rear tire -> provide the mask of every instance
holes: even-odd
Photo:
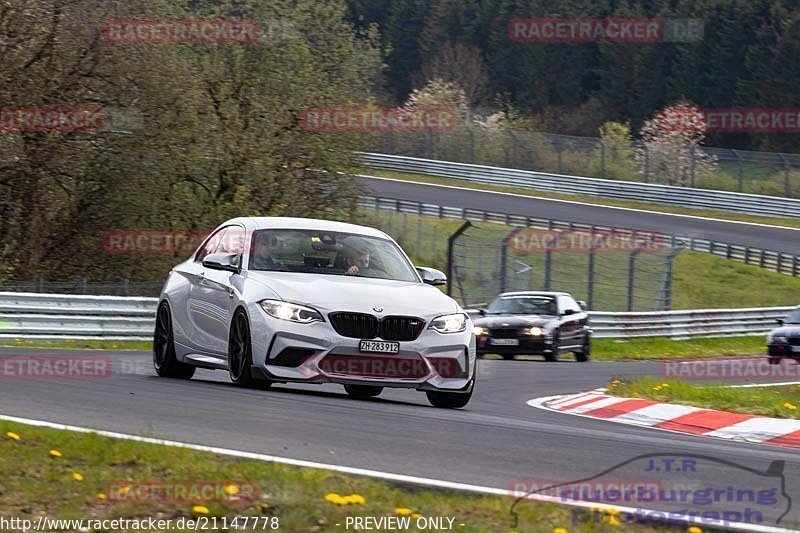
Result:
[[[228,366],[230,378],[234,385],[244,388],[265,388],[269,386],[269,382],[258,380],[252,376],[251,368],[253,364],[251,339],[249,322],[246,313],[240,309],[234,314],[229,335],[228,356]]]
[[[583,346],[581,350],[575,353],[575,357],[577,362],[588,362],[590,358],[591,354],[591,348],[590,339],[588,335],[587,335],[584,341]]]
[[[170,307],[167,301],[163,301],[158,308],[154,333],[153,352],[153,361],[155,370],[158,376],[163,377],[182,379],[190,379],[193,375],[195,371],[195,367],[178,361],[176,356]]]
[[[344,385],[345,390],[350,397],[357,398],[366,398],[375,397],[381,394],[383,390],[383,387],[366,385]]]
[[[516,354],[502,354],[502,358],[505,360],[514,360]]]

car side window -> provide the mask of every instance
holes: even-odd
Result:
[[[570,310],[575,314],[582,312],[581,308],[575,300],[571,297],[562,295],[563,296],[559,296],[559,303],[560,311],[563,315],[565,311]]]
[[[212,234],[202,246],[195,255],[195,262],[200,262],[208,255],[214,253],[220,245],[220,243],[224,238],[224,234],[228,231],[230,227],[225,227]]]
[[[226,228],[218,240],[218,244],[214,252],[215,253],[238,254],[243,253],[244,247],[244,229],[238,226],[232,226],[227,228]]]

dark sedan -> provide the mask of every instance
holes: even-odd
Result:
[[[770,362],[778,365],[783,357],[790,358],[800,359],[800,306],[791,312],[785,320],[778,320],[779,327],[772,330],[767,336],[767,347]]]
[[[480,316],[473,320],[478,357],[488,353],[498,354],[505,359],[512,359],[517,355],[543,355],[546,361],[556,361],[561,353],[573,352],[577,361],[584,362],[590,359],[590,335],[589,318],[583,302],[576,301],[570,294],[561,292],[525,292],[501,293],[487,309],[480,311]]]

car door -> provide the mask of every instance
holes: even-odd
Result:
[[[228,330],[231,318],[234,293],[231,278],[239,275],[233,272],[210,269],[202,266],[202,258],[211,253],[241,253],[243,246],[239,240],[243,234],[243,228],[236,226],[228,226],[215,233],[209,241],[209,245],[204,249],[197,262],[200,266],[191,287],[189,301],[189,312],[194,329],[193,345],[202,353],[223,359],[227,356]]]
[[[572,297],[565,295],[558,295],[558,301],[560,320],[560,332],[561,330],[560,343],[560,347],[577,346],[582,344],[581,334],[582,330],[581,319],[582,311],[577,303]]]

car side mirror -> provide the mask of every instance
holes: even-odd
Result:
[[[447,279],[444,273],[438,270],[432,268],[426,267],[416,267],[416,269],[422,279],[424,283],[431,285],[436,286],[446,285]]]
[[[575,314],[574,310],[570,309],[567,309],[563,311],[562,315],[565,316]]]
[[[586,311],[587,307],[587,305],[585,301],[579,300],[577,302],[582,311]]]
[[[784,324],[784,319],[779,319],[781,318],[777,319],[776,320],[777,324],[781,326],[785,325]]]
[[[485,316],[487,314],[487,310],[482,308],[478,310],[478,314],[481,316]]]
[[[241,256],[238,254],[215,253],[207,255],[203,260],[201,264],[205,267],[210,269],[234,272],[238,273],[240,270],[240,266]]]

